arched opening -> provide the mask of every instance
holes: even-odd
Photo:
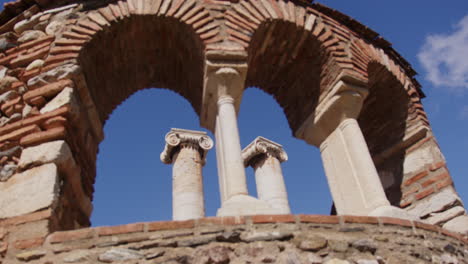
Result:
[[[403,141],[407,131],[408,110],[410,107],[410,99],[405,89],[395,76],[388,71],[383,65],[375,63],[371,63],[368,68],[369,82],[368,86],[369,90],[369,95],[365,101],[358,121],[360,125],[377,169],[388,199],[392,205],[399,206],[402,194],[401,191],[401,185],[403,178],[403,164],[405,156],[405,148],[398,145]]]
[[[160,160],[159,156],[164,147],[164,136],[172,128],[184,128],[196,130],[203,130],[199,125],[199,120],[189,103],[178,95],[170,91],[158,89],[148,89],[136,93],[130,97],[121,105],[113,111],[104,128],[106,139],[100,144],[97,162],[97,174],[95,186],[96,190],[93,203],[94,209],[91,222],[95,226],[122,224],[145,221],[172,220],[172,165],[163,164]],[[219,191],[216,167],[215,151],[209,151],[206,165],[204,169],[204,180],[205,200],[207,215],[214,216],[219,205]],[[169,107],[173,111],[166,111]]]
[[[288,193],[289,203],[293,214],[329,214],[332,201],[323,168],[318,148],[312,147],[305,142],[292,136],[290,129],[287,124],[287,120],[282,109],[272,97],[256,87],[249,87],[244,93],[239,115],[239,125],[242,148],[251,143],[258,135],[274,141],[282,145],[288,156],[288,160],[281,165],[283,171],[284,179]],[[250,194],[256,195],[254,170],[250,167],[246,170]]]
[[[190,26],[170,17],[132,15],[108,26],[94,35],[90,41],[85,44],[78,59],[90,95],[101,123],[105,124],[109,116],[116,107],[134,93],[149,87],[163,87],[175,92],[185,98],[195,111],[193,123],[198,125],[193,127],[180,123],[181,128],[199,129],[197,116],[200,110],[203,87],[203,46],[199,38]],[[96,173],[96,156],[98,140],[86,146],[88,154],[86,159],[81,160],[82,174],[86,178],[82,184],[86,194],[93,199],[95,177]],[[140,116],[146,115],[156,117],[171,116],[171,112],[180,112],[179,106],[180,102],[168,104],[155,96],[150,96],[151,100],[140,109]],[[155,150],[148,155],[136,156],[131,159],[142,159],[148,163],[159,164],[159,154],[164,146],[164,135],[170,130],[171,124],[157,126],[164,131],[151,137],[152,142],[161,142],[161,145],[154,145]],[[119,219],[119,223],[126,223],[138,220],[156,220],[150,216],[139,215],[137,219]],[[126,175],[128,184],[138,184],[138,175]],[[146,209],[157,211],[160,204],[156,203],[145,202]],[[170,197],[166,197],[163,209],[167,214],[166,206],[170,207]],[[161,177],[171,177],[170,166],[166,168],[161,167],[161,171],[169,170],[168,174]],[[121,139],[127,143],[131,143],[131,134],[126,138]],[[102,177],[104,181],[112,181],[112,177]],[[162,219],[171,219],[166,215],[160,215]],[[163,189],[170,190],[171,182]],[[145,132],[137,129],[136,135]],[[158,125],[158,117],[152,122]],[[118,150],[114,150],[115,154],[123,154]],[[133,195],[129,192],[125,192],[125,196]],[[126,145],[121,142],[115,146]],[[110,164],[116,162],[111,158]],[[158,172],[154,171],[154,178]],[[132,125],[127,125],[130,130]],[[100,224],[100,220],[95,223]]]

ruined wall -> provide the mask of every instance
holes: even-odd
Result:
[[[284,215],[282,216],[266,216],[209,218],[185,221],[139,223],[120,226],[94,228],[52,233],[43,241],[19,241],[9,246],[4,259],[0,258],[0,263],[141,263],[298,263],[311,264],[330,263],[384,263],[388,264],[421,263],[468,263],[468,241],[455,234],[437,227],[420,223],[388,218],[322,216],[304,215]],[[2,239],[7,241],[8,233]]]
[[[112,109],[133,92],[154,85],[167,88],[179,93],[191,103],[197,113],[203,113],[204,68],[207,52],[217,51],[221,54],[235,51],[244,55],[248,68],[246,85],[256,85],[274,96],[284,110],[293,133],[304,123],[338,80],[352,80],[366,85],[370,92],[359,121],[390,199],[393,203],[417,214],[429,222],[468,234],[466,212],[455,190],[443,157],[431,130],[421,102],[424,95],[409,64],[378,34],[349,17],[319,4],[310,4],[305,1],[219,1],[203,0],[183,1],[171,0],[153,1],[139,0],[117,1],[46,1],[19,0],[5,5],[0,17],[0,224],[8,233],[8,242],[26,240],[39,245],[47,235],[55,231],[76,229],[89,226],[98,145],[103,138],[102,126]],[[386,112],[389,104],[373,104],[378,98],[398,94],[399,111],[389,115],[373,115]],[[211,130],[209,117],[200,115],[202,125]],[[141,29],[142,25],[150,25],[151,39]],[[281,40],[271,35],[295,36]],[[398,129],[397,138],[387,141],[394,132]],[[382,86],[390,81],[392,85]]]

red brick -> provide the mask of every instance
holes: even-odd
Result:
[[[414,222],[415,226],[416,227],[422,229],[431,231],[439,233],[437,232],[439,232],[441,228],[435,225],[427,224],[422,222],[416,221]]]
[[[53,117],[67,114],[69,112],[69,108],[68,106],[64,106],[60,108],[50,112],[40,115],[24,119],[2,127],[0,127],[0,134],[5,134],[15,130],[29,125],[41,123],[43,121],[49,118]]]
[[[74,85],[73,81],[66,79],[49,84],[48,84],[39,88],[29,91],[23,95],[24,100],[28,102],[31,99],[38,96],[50,97],[56,95],[66,87],[74,87]]]
[[[30,222],[41,220],[51,217],[52,213],[52,209],[49,209],[45,210],[29,214],[17,217],[5,219],[5,220],[0,221],[0,226],[6,226],[17,225],[25,223]]]
[[[354,223],[373,224],[378,224],[379,222],[377,217],[363,216],[356,216],[344,215],[343,218],[345,223]]]
[[[404,188],[403,190],[402,199],[404,199],[413,194],[419,191],[420,190],[420,186],[416,185],[412,185],[412,186],[408,188]]]
[[[254,224],[255,223],[294,223],[295,221],[294,215],[256,215],[251,217]]]
[[[65,139],[66,135],[66,131],[65,127],[55,127],[45,131],[39,132],[25,136],[20,139],[20,145],[24,147],[35,145],[36,145],[54,140],[56,140]]]
[[[420,200],[434,193],[435,191],[435,190],[431,185],[431,187],[416,194],[415,197],[416,200]]]
[[[429,179],[425,181],[421,184],[423,188],[425,188],[437,182],[439,182],[445,179],[450,177],[448,173],[447,172],[443,172],[445,173],[440,174]]]
[[[423,171],[413,176],[404,182],[404,186],[408,186],[427,176],[429,173],[427,171]]]
[[[441,182],[437,183],[438,184],[436,186],[438,190],[440,190],[444,188],[452,185],[453,183],[451,178],[449,178],[451,177],[447,178]]]
[[[440,228],[442,234],[443,234],[450,237],[463,241],[464,239],[462,235],[458,233],[453,232],[442,228]]]
[[[14,242],[14,244],[13,244],[16,249],[28,249],[37,247],[42,246],[43,243],[45,239],[44,237],[37,237],[39,238],[35,238],[24,240],[19,240]]]
[[[446,166],[446,163],[442,161],[441,162],[435,163],[430,166],[430,170],[433,171],[435,171],[441,168]]]
[[[83,229],[70,231],[66,231],[56,232],[50,235],[47,239],[49,243],[59,243],[67,241],[81,240],[86,239],[93,238],[96,229],[88,228],[87,229]]]
[[[380,223],[384,225],[396,225],[400,226],[411,227],[413,226],[411,221],[409,220],[401,219],[397,218],[385,217],[379,217]]]
[[[148,231],[169,230],[179,229],[183,229],[194,228],[195,224],[195,220],[187,220],[185,221],[168,221],[154,222],[148,223]]]
[[[0,254],[3,255],[7,252],[8,248],[8,243],[6,242],[0,242]]]
[[[2,142],[8,140],[17,140],[29,134],[41,131],[39,127],[37,125],[33,124],[34,125],[27,126],[14,131],[8,134],[4,135],[0,137],[0,142]]]
[[[299,215],[300,222],[304,223],[308,223],[327,224],[339,224],[340,222],[339,216],[335,216],[317,215]]]
[[[105,236],[123,234],[141,232],[143,232],[144,228],[144,224],[142,223],[133,223],[135,224],[130,224],[117,226],[105,227],[101,227],[97,228],[97,233],[98,231],[99,236]]]

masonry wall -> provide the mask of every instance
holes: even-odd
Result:
[[[468,241],[457,234],[426,224],[389,218],[320,216],[306,215],[284,215],[282,216],[264,216],[213,218],[185,221],[138,223],[121,226],[93,228],[53,233],[41,241],[25,240],[7,244],[9,234],[2,233],[2,241],[3,263],[188,263],[344,263],[399,263],[467,263]]]

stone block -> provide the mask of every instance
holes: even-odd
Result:
[[[59,188],[59,183],[57,167],[55,164],[47,164],[18,174],[5,183],[0,183],[0,218],[7,218],[21,215],[37,211],[41,209],[53,206],[57,199]]]
[[[276,214],[274,209],[266,202],[247,195],[237,195],[224,202],[223,206],[219,210],[218,208],[217,216],[229,216],[252,215],[272,215]]]
[[[70,149],[65,141],[61,140],[42,144],[37,146],[27,148],[22,151],[18,165],[20,169],[25,169],[34,165],[39,165],[49,163],[55,163],[59,167],[73,167],[75,166]]]
[[[460,233],[464,235],[464,236],[468,236],[468,217],[467,215],[463,215],[453,219],[443,225],[443,228],[447,229],[451,231]]]
[[[62,140],[58,140],[27,148],[22,151],[18,165],[21,169],[25,169],[35,165],[39,165],[49,163],[55,163],[60,172],[64,174],[72,186],[74,193],[82,208],[83,212],[89,215],[92,210],[92,205],[90,199],[85,195],[81,186],[81,179],[80,170],[73,157],[70,149],[67,143]]]
[[[435,144],[433,145],[424,146],[406,155],[405,160],[403,166],[403,170],[405,174],[414,173],[421,170],[427,165],[439,162],[444,160],[444,158],[438,147]]]
[[[416,203],[415,205],[406,210],[410,213],[416,215],[422,218],[423,217],[435,212],[439,212],[443,210],[460,201],[459,197],[452,188],[446,188],[440,192]]]
[[[70,105],[70,107],[72,115],[77,116],[78,110],[79,108],[75,94],[73,89],[69,87],[66,87],[53,99],[43,107],[40,111],[41,115],[42,114],[53,111],[65,105]]]
[[[425,222],[434,225],[440,224],[448,221],[458,216],[466,214],[466,213],[465,209],[461,206],[457,206],[443,212],[431,214],[431,216],[423,221]]]

